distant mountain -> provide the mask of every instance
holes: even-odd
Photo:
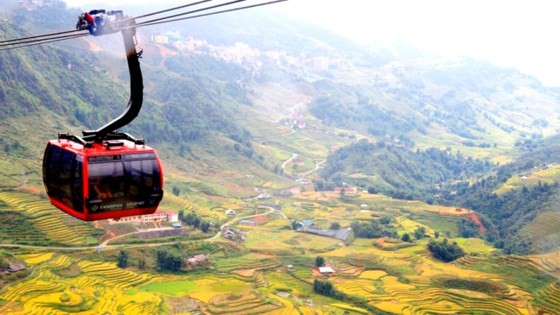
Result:
[[[544,87],[535,79],[512,69],[496,67],[488,63],[472,60],[463,60],[452,62],[425,60],[421,62],[391,62],[375,70],[370,76],[368,81],[351,85],[338,82],[334,79],[327,79],[317,82],[315,86],[322,96],[313,103],[310,108],[312,114],[331,125],[349,129],[355,128],[359,131],[368,133],[375,136],[385,135],[415,137],[419,135],[436,140],[435,144],[442,145],[441,140],[446,138],[464,146],[511,146],[520,139],[548,136],[557,133],[556,127],[560,113],[560,98],[557,90]]]

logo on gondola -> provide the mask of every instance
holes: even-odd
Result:
[[[101,205],[101,209],[106,210],[121,209],[123,208],[123,204],[121,203],[113,203],[109,204]]]

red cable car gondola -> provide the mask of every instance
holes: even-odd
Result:
[[[155,212],[163,196],[163,176],[156,150],[145,145],[143,140],[136,139],[125,133],[116,133],[115,131],[131,122],[138,114],[141,108],[143,99],[143,88],[142,75],[134,41],[135,29],[126,27],[121,30],[126,50],[131,82],[131,96],[126,110],[121,116],[96,131],[84,131],[82,136],[59,134],[58,140],[51,140],[47,145],[43,161],[43,180],[48,197],[53,205],[75,217],[87,221],[147,214]]]

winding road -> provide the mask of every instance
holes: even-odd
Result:
[[[39,249],[44,249],[56,251],[65,251],[88,250],[94,250],[109,249],[125,247],[130,248],[149,247],[153,247],[165,245],[169,245],[177,243],[176,241],[171,242],[153,243],[108,245],[112,241],[132,235],[137,232],[129,233],[118,235],[105,241],[99,245],[91,246],[43,246],[31,245],[9,244],[0,244],[0,248],[16,248]],[[233,218],[222,225],[215,235],[206,239],[188,240],[182,241],[178,243],[184,243],[206,241],[214,241],[220,237],[223,228],[238,221],[264,215],[268,215],[276,211],[278,211],[284,218],[288,219],[281,211],[273,207],[267,206],[258,206],[269,210],[264,213]]]

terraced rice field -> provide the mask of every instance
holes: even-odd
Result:
[[[250,253],[243,256],[239,257],[220,259],[216,261],[216,265],[218,270],[222,272],[228,272],[234,270],[261,269],[265,269],[274,267],[279,266],[279,262],[276,260],[276,256],[272,255],[261,254],[255,253]]]
[[[542,213],[537,216],[537,218],[523,228],[522,231],[524,233],[534,240],[544,240],[544,245],[549,245],[546,243],[558,244],[558,239],[560,239],[560,211],[547,211]]]
[[[30,278],[6,288],[1,292],[0,297],[10,303],[6,303],[0,307],[0,314],[64,314],[68,312],[74,313],[80,311],[80,314],[102,314],[106,311],[114,313],[132,314],[161,313],[160,305],[163,301],[159,296],[141,292],[131,295],[125,293],[126,289],[160,279],[152,274],[140,274],[130,271],[117,268],[114,263],[106,263],[86,261],[76,262],[82,271],[75,277],[65,278],[50,271],[54,269],[65,268],[76,261],[68,256],[49,253],[38,253],[20,256],[28,265],[36,267],[36,271]],[[15,305],[19,305],[16,309]]]
[[[190,202],[180,197],[176,196],[172,194],[166,194],[161,204],[162,207],[168,208],[177,211],[183,210],[187,213],[192,211],[203,217],[207,217],[222,220],[228,216],[222,211],[211,210],[212,207],[204,207]]]
[[[293,294],[303,295],[307,295],[311,293],[312,289],[310,284],[307,284],[285,273],[276,271],[270,271],[265,273],[265,277],[267,284],[267,288],[274,292],[279,291],[288,291]]]
[[[519,189],[524,186],[530,187],[539,185],[539,183],[552,185],[553,184],[560,179],[560,166],[554,166],[554,167],[547,169],[536,171],[529,174],[521,174],[515,175],[508,179],[500,188],[495,191],[498,194],[502,194],[510,190]]]
[[[251,291],[249,292],[240,292],[237,294],[232,294],[217,296],[213,297],[209,302],[206,307],[211,314],[234,314],[238,315],[261,314],[283,307],[278,303],[274,303],[261,294],[257,291]]]
[[[540,309],[550,314],[554,314],[560,310],[560,282],[551,284],[542,290],[537,291],[535,295],[539,299],[536,303]]]
[[[401,283],[396,277],[384,275],[379,278],[384,293],[378,293],[379,289],[372,283],[372,279],[361,278],[347,281],[341,284],[337,284],[336,288],[347,294],[358,295],[366,298],[370,304],[385,311],[401,314],[445,314],[486,312],[493,314],[530,314],[530,309],[525,301],[498,299],[489,296],[479,295],[474,292],[466,292],[460,295],[461,291],[441,288],[428,288],[420,289],[414,285]]]
[[[37,196],[29,193],[12,191],[0,191],[0,200],[7,204],[9,209],[20,212],[28,217],[31,224],[40,232],[47,236],[48,240],[54,241],[62,244],[77,245],[82,245],[86,244],[86,238],[92,235],[94,231],[93,226],[89,223],[79,220],[67,215],[50,204],[48,200],[41,199]]]

